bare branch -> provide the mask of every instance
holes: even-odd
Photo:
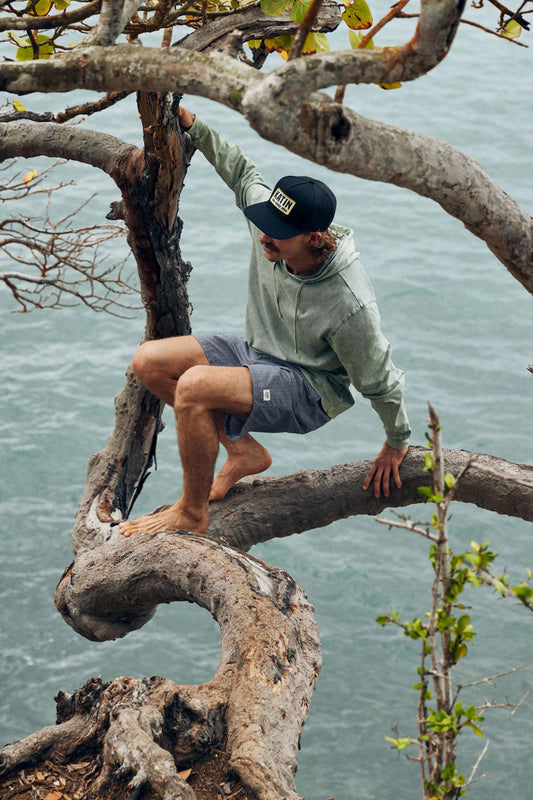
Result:
[[[137,287],[124,276],[126,259],[119,264],[108,263],[109,259],[102,250],[113,239],[125,236],[124,227],[110,224],[78,227],[74,224],[79,214],[90,202],[91,198],[56,220],[51,219],[50,202],[55,192],[67,185],[47,186],[44,180],[58,163],[56,162],[37,175],[31,171],[22,179],[18,173],[9,177],[0,187],[0,197],[6,202],[15,201],[15,214],[0,221],[0,246],[8,258],[22,266],[22,270],[5,269],[0,274],[0,280],[11,292],[21,311],[25,312],[32,308],[60,308],[79,301],[96,311],[107,311],[115,314],[138,306],[122,300],[128,294],[137,293]],[[48,200],[43,216],[38,217],[17,216],[21,198],[29,194],[43,194]],[[6,165],[12,168],[18,167],[16,161]]]
[[[389,529],[394,528],[402,529],[414,532],[436,543],[438,538],[430,533],[427,527],[425,528],[421,527],[420,525],[405,517],[398,515],[404,521],[394,520],[388,520],[378,516],[374,517],[375,521],[382,524],[387,525]]]
[[[91,31],[84,41],[79,45],[82,47],[95,45],[103,47],[114,45],[116,40],[123,30],[127,22],[136,12],[142,3],[142,0],[102,0],[100,15],[97,25]]]
[[[34,30],[64,29],[76,22],[80,22],[93,16],[100,10],[101,0],[92,0],[92,2],[83,4],[81,8],[71,11],[65,11],[60,14],[56,14],[48,16],[13,16],[0,18],[0,31],[19,30],[25,31],[29,29]]]
[[[478,758],[473,766],[469,777],[465,785],[469,786],[478,781],[481,778],[486,776],[483,775],[479,778],[474,778],[484,757],[486,753],[490,743],[491,742],[487,740]]]
[[[47,122],[64,123],[71,120],[80,115],[89,116],[111,107],[129,95],[131,93],[124,90],[124,92],[112,92],[107,94],[103,97],[96,101],[83,103],[65,109],[64,111],[56,112],[35,113],[27,110],[23,111],[14,111],[0,115],[0,123],[27,120],[35,122]]]

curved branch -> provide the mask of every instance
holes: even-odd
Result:
[[[38,155],[63,158],[87,164],[100,169],[112,177],[121,175],[125,163],[137,149],[134,145],[125,142],[111,135],[100,132],[48,122],[37,123],[22,122],[18,123],[0,123],[0,161],[17,156],[24,157],[33,157]]]
[[[50,59],[0,65],[0,90],[22,94],[34,91],[35,84],[44,92],[63,92],[78,88],[100,91],[123,91],[126,83],[129,90],[164,91],[179,85],[181,90],[216,100],[241,111],[242,95],[247,92],[246,107],[251,109],[265,100],[265,96],[289,109],[294,108],[294,93],[300,104],[303,94],[308,95],[316,89],[343,83],[375,83],[413,80],[429,71],[445,57],[453,40],[463,6],[463,0],[423,0],[421,15],[414,38],[403,46],[382,49],[324,53],[292,61],[266,75],[259,76],[256,70],[221,54],[209,58],[209,54],[187,51],[182,48],[133,48],[127,44],[110,47],[86,46]]]
[[[83,47],[90,45],[105,46],[112,46],[118,37],[122,32],[127,22],[136,12],[142,4],[143,0],[102,0],[100,15],[98,22],[94,27],[80,46]]]
[[[256,4],[245,6],[231,13],[212,21],[189,34],[177,42],[175,46],[199,52],[215,49],[226,52],[230,55],[235,55],[236,42],[239,46],[251,39],[273,38],[280,35],[296,33],[299,26],[290,17],[288,11],[276,17],[266,16]],[[329,32],[335,30],[341,22],[341,12],[338,4],[330,0],[326,0],[318,10],[310,26],[311,31]]]
[[[261,86],[251,86],[243,103],[246,115],[252,119],[259,106],[257,94],[259,90],[265,104],[273,103],[289,116],[294,107],[302,102],[303,95],[308,96],[316,90],[338,84],[385,83],[414,80],[430,71],[447,55],[456,32],[464,5],[464,0],[422,0],[420,18],[413,38],[404,45],[379,49],[359,49],[351,51],[335,51],[292,60],[269,73]]]
[[[138,627],[151,617],[158,603],[187,600],[208,609],[221,627],[221,656],[217,673],[205,686],[175,687],[182,704],[189,697],[190,708],[212,727],[209,735],[198,735],[196,742],[213,744],[213,736],[226,739],[232,767],[263,800],[297,800],[293,782],[299,738],[320,668],[320,646],[313,610],[289,573],[204,537],[172,534],[138,535],[133,542],[116,534],[110,543],[79,555],[56,589],[56,603],[66,622],[88,639],[115,639]],[[175,742],[175,750],[191,757],[191,717],[185,719],[184,743]],[[116,729],[114,734],[133,759],[130,746]],[[171,703],[166,688],[163,701],[167,709]],[[111,746],[116,753],[116,739]]]
[[[371,465],[370,460],[334,466],[321,470],[303,470],[287,477],[254,477],[241,480],[224,499],[210,505],[210,524],[207,535],[213,539],[245,551],[259,543],[323,527],[337,520],[360,515],[377,515],[387,508],[398,507],[427,502],[417,488],[427,484],[424,457],[427,451],[424,447],[410,447],[401,467],[402,487],[392,489],[390,497],[374,498],[370,492],[362,489],[363,480]],[[445,469],[455,475],[465,472],[455,493],[455,500],[471,504],[501,514],[533,521],[533,466],[516,464],[494,456],[455,450],[443,450]],[[113,524],[97,518],[91,510],[89,518],[93,538],[88,537],[83,546],[87,549],[99,548],[104,542],[115,540],[118,534]],[[278,513],[281,506],[284,514]]]

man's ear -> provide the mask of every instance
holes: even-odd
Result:
[[[312,246],[316,246],[320,244],[322,240],[322,233],[319,231],[314,231],[309,234],[309,244]]]

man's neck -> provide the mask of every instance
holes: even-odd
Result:
[[[290,264],[287,261],[286,264],[288,271],[298,277],[307,277],[318,273],[321,269],[327,257],[322,259],[318,262],[313,262],[308,254],[307,258],[292,260]]]

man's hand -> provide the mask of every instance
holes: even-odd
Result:
[[[185,130],[189,130],[193,123],[195,118],[195,114],[179,105],[178,110],[178,115],[180,122],[181,127]]]
[[[391,470],[396,487],[400,489],[402,484],[399,473],[399,467],[409,448],[398,449],[394,448],[385,442],[382,449],[375,459],[371,468],[367,474],[363,483],[363,489],[367,490],[373,480],[374,488],[373,494],[376,498],[380,497],[380,491],[382,486],[384,496],[389,497],[389,492]]]

